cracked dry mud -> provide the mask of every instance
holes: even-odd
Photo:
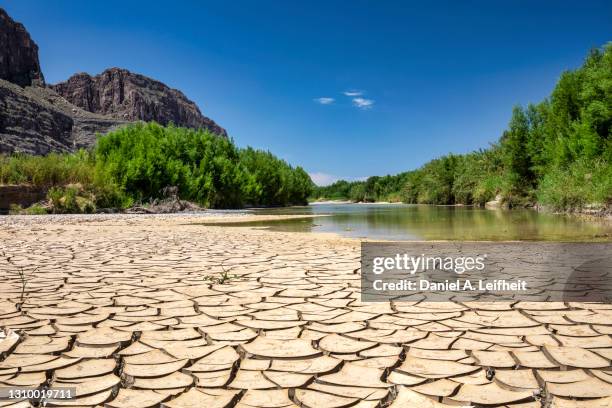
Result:
[[[0,219],[0,276],[0,387],[51,386],[76,387],[76,400],[51,402],[48,406],[165,407],[273,407],[408,407],[431,408],[450,406],[553,407],[612,407],[612,305],[592,303],[361,303],[359,292],[359,242],[326,235],[279,233],[242,228],[195,225],[202,218],[108,216],[104,217],[7,217]],[[28,401],[0,401],[0,406],[28,407]],[[22,267],[27,283],[22,306],[20,271]],[[209,279],[225,272],[230,277],[222,283]]]

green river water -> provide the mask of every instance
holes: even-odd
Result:
[[[603,221],[594,221],[571,216],[542,213],[527,209],[513,210],[491,210],[469,207],[435,206],[394,204],[315,204],[310,206],[251,210],[254,214],[327,215],[322,217],[277,221],[269,221],[242,223],[241,225],[263,227],[278,231],[323,232],[331,232],[350,237],[395,240],[532,240],[555,241],[612,241],[612,223]]]

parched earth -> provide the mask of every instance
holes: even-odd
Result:
[[[76,387],[76,400],[50,401],[47,406],[166,407],[273,407],[409,407],[430,408],[451,406],[552,407],[612,407],[612,305],[592,303],[423,303],[364,303],[360,301],[359,242],[326,235],[271,232],[244,228],[196,225],[202,218],[143,216],[92,216],[84,217],[0,217],[0,367],[0,387]],[[0,406],[27,407],[30,403],[3,400]]]

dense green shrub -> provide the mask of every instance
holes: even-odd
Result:
[[[263,206],[282,206],[291,204],[300,205],[307,204],[307,199],[312,190],[312,182],[309,176],[301,167],[293,168],[283,160],[277,158],[269,152],[249,148],[239,151],[240,163],[244,168],[247,174],[242,183],[245,201],[250,205]]]
[[[161,197],[163,187],[176,185],[179,189],[179,196],[208,207],[235,207],[240,205],[241,195],[242,170],[238,163],[238,153],[230,140],[218,137],[211,133],[171,126],[164,127],[155,123],[144,124],[138,123],[114,131],[99,139],[95,151],[96,173],[102,179],[107,179],[136,201],[144,201],[153,198]]]
[[[48,210],[53,213],[61,214],[80,213],[92,213],[95,211],[96,207],[92,199],[91,195],[84,191],[81,185],[70,185],[63,187],[53,187],[49,189],[47,196],[49,203]]]
[[[81,151],[71,154],[50,154],[46,156],[32,156],[24,155],[0,156],[0,184],[27,184],[50,188],[48,193],[49,211],[59,213],[90,212],[98,208],[126,208],[137,202],[145,202],[162,196],[164,187],[177,185],[181,199],[193,201],[206,207],[233,208],[245,205],[260,206],[281,206],[306,203],[313,184],[307,173],[300,167],[295,168],[270,153],[249,148],[239,149],[229,140],[204,131],[181,128],[172,126],[164,127],[154,123],[138,123],[117,130],[99,138],[93,152]]]
[[[142,201],[161,196],[165,186],[178,186],[180,198],[193,201],[207,207],[224,208],[236,208],[246,204],[257,206],[281,206],[293,204],[304,204],[311,191],[312,182],[306,172],[300,167],[294,168],[270,153],[248,148],[240,150],[229,140],[205,131],[180,128],[172,126],[164,127],[154,123],[144,124],[140,123],[125,127],[100,138],[95,149],[95,173],[102,180],[108,180],[115,189],[109,191],[124,191],[132,200]]]
[[[351,195],[351,189],[357,184],[353,182],[353,183],[343,180],[341,180],[327,186],[319,186],[314,188],[313,193],[314,198],[322,198],[330,200],[347,200]],[[354,193],[355,196],[359,195],[356,190]],[[356,199],[355,199],[355,201],[361,201]]]
[[[565,209],[577,209],[589,204],[612,204],[612,166],[602,159],[593,161],[580,160],[573,163],[566,168],[556,167],[547,172],[540,184],[538,191],[538,201],[542,203]]]

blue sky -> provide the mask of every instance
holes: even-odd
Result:
[[[562,70],[578,67],[589,49],[612,40],[612,2],[608,1],[334,1],[174,1],[66,1],[0,0],[0,4],[15,20],[23,22],[40,47],[41,64],[48,83],[55,83],[77,72],[99,73],[107,67],[118,66],[155,78],[181,90],[199,105],[203,113],[224,126],[240,147],[248,145],[269,150],[293,164],[303,166],[317,182],[395,173],[415,168],[431,159],[450,152],[461,153],[484,147],[497,139],[507,124],[513,105],[539,101],[549,94]]]

